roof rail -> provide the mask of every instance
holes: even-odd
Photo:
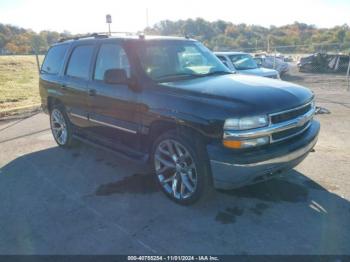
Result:
[[[122,34],[130,36],[135,35],[139,35],[137,33],[133,32],[122,31],[119,31],[115,32],[111,32],[111,34]]]
[[[62,42],[70,40],[77,40],[87,38],[108,38],[108,34],[104,33],[91,33],[93,34],[80,35],[72,37],[68,37],[59,39],[59,41],[57,42]]]
[[[139,36],[140,38],[144,37],[144,33],[137,33],[131,32],[119,31],[117,32],[112,32],[108,33],[104,32],[94,33],[82,35],[80,35],[69,37],[59,39],[58,42],[62,42],[70,40],[77,40],[87,38],[107,38],[113,35],[114,34],[122,34],[128,36],[134,36],[132,35]]]

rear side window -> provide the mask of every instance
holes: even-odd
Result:
[[[46,56],[43,64],[41,69],[41,73],[46,74],[54,74],[54,75],[58,74],[62,65],[64,58],[65,55],[68,48],[68,45],[57,45],[59,46],[54,46],[50,48]]]
[[[93,53],[94,46],[92,45],[85,45],[83,46],[79,46],[74,49],[71,55],[66,72],[66,75],[69,76],[84,79],[88,79],[89,77],[89,70],[92,57]]]
[[[106,70],[111,69],[124,69],[126,72],[128,77],[130,77],[130,70],[129,61],[127,56],[124,50],[120,45],[116,44],[102,44],[97,57],[95,70],[94,77],[95,80],[103,80]]]

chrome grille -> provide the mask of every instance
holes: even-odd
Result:
[[[273,133],[271,136],[272,140],[275,142],[276,142],[290,138],[302,133],[304,131],[310,126],[310,121],[308,121],[302,126],[289,129],[279,132]]]
[[[298,135],[302,133],[308,129],[310,125],[312,119],[307,119],[303,122],[305,115],[314,110],[314,106],[312,100],[311,102],[296,108],[276,113],[270,115],[270,124],[273,125],[286,123],[296,120],[301,123],[298,126],[286,129],[282,131],[276,132],[271,135],[271,142],[276,142],[284,140]]]
[[[279,123],[290,120],[299,116],[303,115],[309,111],[310,111],[312,106],[310,102],[309,104],[303,106],[299,108],[293,110],[280,113],[274,114],[270,116],[271,120],[271,123],[274,124]]]

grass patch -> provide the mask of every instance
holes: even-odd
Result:
[[[38,80],[39,79],[35,56],[0,56],[0,111],[10,110],[17,107],[27,106],[40,103]],[[40,57],[41,62],[44,57]]]

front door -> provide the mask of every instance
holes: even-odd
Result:
[[[137,103],[137,94],[124,84],[108,84],[104,82],[104,75],[107,69],[124,69],[130,78],[130,71],[129,60],[121,44],[117,42],[102,43],[99,48],[96,59],[92,80],[89,85],[89,98],[90,112],[89,114],[90,126],[89,130],[101,138],[106,138],[118,144],[123,144],[129,147],[137,148],[137,138],[139,126],[135,116]]]

